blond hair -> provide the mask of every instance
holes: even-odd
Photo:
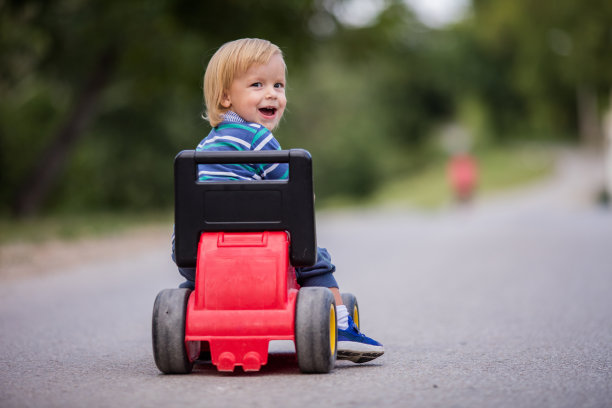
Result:
[[[225,93],[229,90],[234,79],[244,73],[253,65],[267,64],[274,55],[283,55],[279,47],[266,40],[259,39],[245,38],[226,43],[220,47],[210,60],[205,72],[203,89],[206,108],[204,119],[208,120],[212,127],[216,127],[223,120],[223,114],[229,110],[221,104]]]

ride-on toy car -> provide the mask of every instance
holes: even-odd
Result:
[[[299,288],[295,276],[295,267],[314,265],[317,258],[311,156],[306,150],[294,149],[286,151],[210,152],[183,151],[175,158],[175,253],[177,266],[196,267],[195,291],[182,288],[162,290],[157,297],[153,308],[152,336],[154,359],[159,370],[167,374],[189,373],[200,356],[206,354],[219,371],[233,371],[236,366],[242,366],[244,371],[258,371],[267,361],[270,340],[292,340],[295,344],[298,366],[304,373],[326,373],[333,368],[336,358],[337,334],[335,301],[330,289],[317,287]],[[289,180],[267,181],[197,181],[197,165],[215,163],[238,164],[289,163]],[[352,294],[342,294],[343,300],[357,325],[359,321],[357,301]]]

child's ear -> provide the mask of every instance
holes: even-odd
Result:
[[[226,108],[230,108],[231,106],[231,100],[227,92],[224,92],[222,97],[221,100],[221,105]]]

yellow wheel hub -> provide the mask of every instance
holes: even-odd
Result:
[[[336,314],[334,305],[332,304],[330,307],[330,348],[332,355],[335,353],[336,343],[336,331],[337,333],[336,327],[337,323],[336,318]]]

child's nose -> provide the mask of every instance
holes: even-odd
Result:
[[[274,87],[268,87],[267,90],[266,94],[266,98],[271,99],[277,98],[276,97],[276,93]]]

